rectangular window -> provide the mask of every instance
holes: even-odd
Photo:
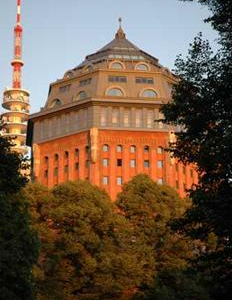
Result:
[[[127,82],[127,77],[123,76],[109,76],[108,78],[109,82]]]
[[[163,184],[163,178],[158,178],[157,183],[159,184]]]
[[[66,92],[70,90],[71,84],[70,84],[68,85],[67,85],[59,87],[59,91],[63,93],[64,92]]]
[[[117,179],[117,185],[122,185],[123,181],[121,176],[118,176]]]
[[[144,160],[144,167],[146,167],[146,168],[150,166],[149,160]]]
[[[147,113],[147,126],[148,128],[152,128],[154,123],[154,121],[153,110],[148,110]]]
[[[130,125],[130,117],[129,119],[130,115],[130,111],[128,109],[124,109],[124,122],[123,122],[125,127],[129,127]]]
[[[109,164],[109,160],[106,158],[105,157],[102,161],[102,165],[105,167],[107,167]]]
[[[147,84],[154,84],[154,82],[153,78],[143,77],[136,77],[136,83]]]
[[[180,181],[176,180],[176,189],[179,189],[179,182]]]
[[[162,160],[158,160],[157,163],[157,167],[159,168],[163,168],[163,161]]]
[[[107,109],[104,107],[102,107],[101,110],[100,120],[101,126],[106,126],[107,124]]]
[[[109,183],[109,177],[108,176],[104,176],[102,179],[102,183],[105,185],[108,185]]]
[[[120,167],[122,166],[122,159],[117,159],[117,166]]]
[[[142,110],[137,109],[135,112],[135,127],[141,127],[142,123]]]
[[[79,163],[77,161],[75,164],[75,169],[78,170],[79,170]]]
[[[130,167],[135,168],[136,166],[136,160],[135,159],[131,159],[130,162]]]
[[[45,170],[44,173],[44,177],[47,178],[48,176],[48,170]]]
[[[118,124],[119,118],[119,109],[117,108],[113,108],[112,111],[112,124]]]
[[[92,80],[92,78],[88,78],[88,79],[81,80],[80,82],[80,86],[85,86],[90,84]]]

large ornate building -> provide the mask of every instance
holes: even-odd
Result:
[[[159,111],[160,107],[165,103],[171,100],[172,85],[177,82],[177,78],[166,68],[159,64],[158,59],[141,50],[125,38],[125,34],[120,25],[114,39],[104,47],[95,53],[87,56],[84,62],[73,69],[66,72],[63,78],[51,84],[47,101],[41,111],[32,115],[29,120],[27,142],[32,148],[32,158],[33,176],[35,180],[50,187],[67,180],[86,179],[93,183],[106,189],[114,200],[122,185],[138,173],[145,173],[160,184],[165,183],[177,189],[182,197],[187,189],[197,180],[197,175],[191,167],[186,167],[176,162],[164,150],[173,136],[172,129],[159,121],[162,116]]]

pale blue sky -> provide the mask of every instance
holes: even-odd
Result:
[[[177,0],[48,0],[22,0],[22,20],[24,28],[23,49],[23,59],[25,63],[23,70],[23,87],[31,91],[31,112],[37,112],[45,103],[50,83],[63,76],[65,71],[78,65],[86,55],[94,52],[113,39],[118,26],[118,16],[123,17],[123,27],[129,40],[145,51],[158,58],[161,64],[172,69],[174,64],[175,57],[180,53],[187,54],[188,45],[199,31],[203,32],[204,38],[210,39],[211,45],[215,48],[216,32],[211,29],[210,25],[203,23],[203,19],[210,14],[206,9],[194,2],[181,2]],[[16,17],[16,0],[0,0],[0,92],[2,96],[3,88],[11,85],[11,68],[10,64],[13,53],[13,28]]]

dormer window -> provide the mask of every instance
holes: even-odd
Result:
[[[120,62],[113,62],[110,66],[111,69],[116,69],[121,70],[119,69],[124,69],[124,65]]]
[[[136,65],[135,69],[141,71],[148,71],[149,69],[148,65],[144,63],[140,63]]]
[[[50,107],[53,108],[57,107],[61,105],[62,105],[62,101],[59,99],[54,99],[51,103]]]
[[[84,91],[80,91],[76,96],[75,95],[73,99],[74,101],[78,100],[82,100],[87,98],[88,97],[86,92]]]
[[[88,66],[84,67],[83,72],[90,72],[94,70],[94,68],[92,64],[89,64],[91,65],[86,65]]]
[[[151,98],[155,98],[159,96],[157,94],[154,90],[150,89],[147,89],[143,91],[141,95],[143,97]]]
[[[72,78],[74,75],[72,71],[70,71],[66,72],[66,74],[64,76],[64,78]]]
[[[111,88],[107,90],[106,95],[111,96],[123,96],[124,95],[121,89],[117,88]]]

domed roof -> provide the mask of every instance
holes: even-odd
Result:
[[[120,24],[118,31],[116,32],[115,37],[112,41],[96,52],[87,56],[83,62],[75,68],[73,69],[74,71],[78,69],[82,68],[88,65],[94,64],[101,61],[118,59],[116,60],[135,61],[146,61],[151,63],[159,67],[158,59],[150,55],[144,51],[140,49],[135,45],[128,40]]]

